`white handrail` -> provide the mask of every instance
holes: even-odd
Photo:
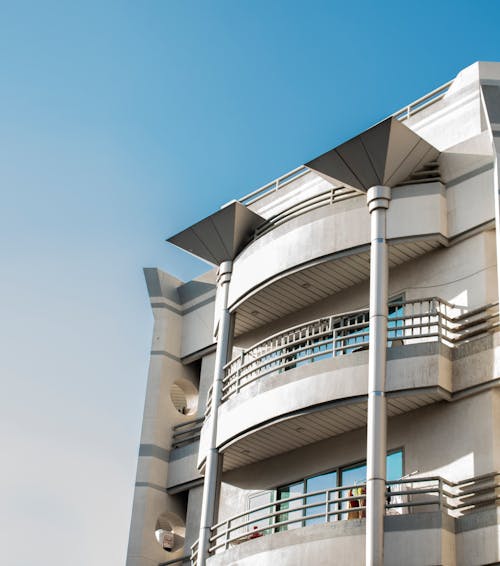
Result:
[[[279,499],[239,513],[214,525],[212,531],[210,552],[213,553],[222,548],[227,549],[232,544],[238,544],[270,533],[279,531],[291,524],[305,526],[312,519],[323,519],[325,523],[353,518],[363,518],[366,507],[366,494],[362,492],[350,495],[352,489],[361,488],[358,484],[335,487],[301,494],[287,498]],[[418,508],[429,507],[457,516],[469,511],[477,506],[491,505],[497,503],[498,499],[496,492],[499,486],[500,473],[494,472],[459,482],[451,482],[439,476],[414,476],[386,482],[387,490],[387,497],[391,498],[385,505],[387,512],[405,514],[418,512]],[[268,523],[262,526],[262,520]],[[350,506],[351,501],[357,504]]]

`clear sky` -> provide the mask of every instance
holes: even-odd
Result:
[[[152,319],[141,267],[158,266],[185,280],[205,270],[203,264],[182,255],[163,240],[215,210],[230,199],[241,196],[336,145],[455,76],[460,69],[478,60],[500,60],[500,2],[493,0],[456,1],[279,1],[241,0],[49,1],[0,0],[0,231],[2,266],[0,281],[1,464],[0,469],[0,564],[7,566],[122,566],[125,558],[152,327]]]

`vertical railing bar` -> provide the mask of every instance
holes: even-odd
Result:
[[[231,537],[230,530],[229,530],[231,526],[231,519],[228,519],[226,522],[226,542],[224,546],[224,547],[226,551],[229,547],[229,540]]]
[[[443,493],[442,478],[440,477],[438,481],[439,499],[439,503],[438,508],[441,513],[442,510],[442,503]]]

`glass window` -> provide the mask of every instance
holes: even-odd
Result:
[[[277,521],[278,523],[291,520],[297,518],[302,518],[303,514],[302,508],[296,511],[292,509],[303,506],[303,498],[298,498],[291,501],[285,501],[288,499],[293,498],[304,493],[304,482],[302,481],[277,489],[277,500],[280,502],[277,510],[281,511],[285,510],[288,512],[277,515]],[[284,531],[291,529],[302,527],[302,519],[301,521],[288,523],[277,528],[278,531]]]
[[[336,331],[337,340],[335,342],[335,355],[343,355],[358,351],[367,349],[369,340],[369,310],[352,316],[347,316],[335,323],[334,327]],[[403,332],[404,320],[396,320],[404,315],[404,308],[402,304],[404,297],[398,296],[390,300],[388,307],[388,345],[391,346],[393,340],[403,336]]]
[[[278,513],[275,523],[292,521],[284,525],[275,527],[276,532],[325,522],[327,514],[325,493],[303,497],[299,496],[309,493],[320,491],[324,491],[338,487],[347,487],[340,492],[333,491],[329,496],[328,513],[328,521],[362,518],[366,516],[364,509],[358,509],[366,506],[366,476],[367,472],[366,461],[329,472],[310,477],[304,480],[278,488],[276,495]],[[393,481],[403,476],[403,450],[398,450],[387,455],[387,481]],[[260,505],[273,501],[272,497],[265,500],[261,500]],[[268,522],[260,523],[254,523],[263,526],[270,524],[269,520],[262,520]],[[305,505],[316,504],[306,509],[297,509]],[[352,498],[346,501],[336,502],[339,498]],[[346,509],[341,514],[329,514],[336,511]],[[266,513],[262,510],[261,515]]]
[[[313,515],[322,514],[322,517],[315,517],[305,520],[305,524],[306,526],[325,522],[326,516],[326,494],[319,494],[306,498],[306,504],[319,503],[321,504],[319,505],[305,509],[305,513],[306,517]],[[337,487],[337,474],[335,471],[306,479],[306,492],[308,493],[331,489]],[[330,499],[335,499],[335,492],[328,494]],[[328,521],[335,520],[335,515],[333,515],[328,517]],[[330,503],[328,509],[329,512],[335,509]]]
[[[253,522],[248,527],[249,532],[271,524],[271,518],[262,519],[260,518],[272,512],[272,506],[271,506],[248,514],[248,520]],[[249,496],[249,510],[260,507],[268,503],[272,504],[274,492],[272,491],[265,491]],[[263,534],[268,534],[271,530],[266,530],[264,531],[259,531]]]
[[[403,476],[403,454],[402,450],[388,454],[386,464],[386,476],[388,481],[393,481],[398,479]]]
[[[403,336],[403,332],[404,320],[396,320],[404,316],[404,306],[396,303],[402,303],[403,298],[402,296],[394,299],[389,303],[388,314],[388,347],[399,345]],[[395,303],[397,304],[390,304]]]
[[[365,489],[367,468],[366,463],[342,469],[341,472],[341,486],[349,486],[342,493],[342,498],[351,497],[356,497],[348,501],[342,501],[341,509],[349,509],[349,512],[341,515],[341,519],[355,519],[365,517],[365,513],[362,509],[360,512],[357,508],[366,506],[366,500],[363,496],[366,491]]]
[[[367,348],[369,339],[369,312],[368,311],[349,317],[344,317],[333,326],[337,330],[336,334],[337,338],[335,342],[335,355],[343,355]]]

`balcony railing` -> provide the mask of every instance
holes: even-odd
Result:
[[[393,114],[393,117],[401,121],[405,120],[421,111],[442,99],[448,91],[453,82],[452,80],[446,83],[420,98]]]
[[[238,200],[238,201],[246,206],[250,205],[265,197],[270,193],[280,190],[309,172],[309,170],[306,166],[302,165],[250,193]]]
[[[358,491],[362,484],[340,486],[329,489],[305,493],[292,497],[277,500],[235,515],[213,526],[209,552],[213,554],[225,550],[230,547],[252,539],[289,529],[321,523],[328,523],[356,518],[364,518],[366,510],[366,493]],[[482,507],[498,504],[499,499],[500,473],[494,472],[456,483],[448,481],[439,476],[421,477],[414,476],[386,482],[386,515],[404,515],[427,511],[442,511],[454,517],[459,517]],[[196,542],[192,547],[191,561],[193,566],[197,564],[198,546]],[[357,493],[352,495],[354,489]]]
[[[173,449],[178,448],[196,441],[200,439],[200,434],[204,419],[203,417],[195,419],[187,422],[173,426],[172,447]]]
[[[310,171],[306,166],[302,165],[242,197],[237,201],[247,206],[251,205],[271,193],[279,190],[285,187],[290,183],[298,179]],[[448,91],[454,81],[450,81],[430,92],[391,115],[398,120],[403,121],[407,119],[442,99]]]
[[[369,348],[369,310],[363,309],[334,315],[315,320],[293,327],[269,337],[246,350],[226,365],[223,386],[222,403],[238,393],[241,389],[260,379],[283,373],[297,367],[332,357],[343,356]],[[439,341],[450,347],[454,347],[464,341],[492,331],[498,327],[498,301],[469,311],[463,307],[449,303],[437,297],[391,303],[389,307],[388,336],[388,348],[422,342]],[[206,416],[210,413],[211,389],[208,396]]]
[[[257,227],[254,233],[254,240],[262,236],[280,225],[301,215],[321,207],[335,204],[341,201],[349,199],[363,194],[358,191],[349,187],[341,186],[339,187],[332,187],[317,194],[311,197],[310,196],[282,211],[268,218],[264,223]]]

